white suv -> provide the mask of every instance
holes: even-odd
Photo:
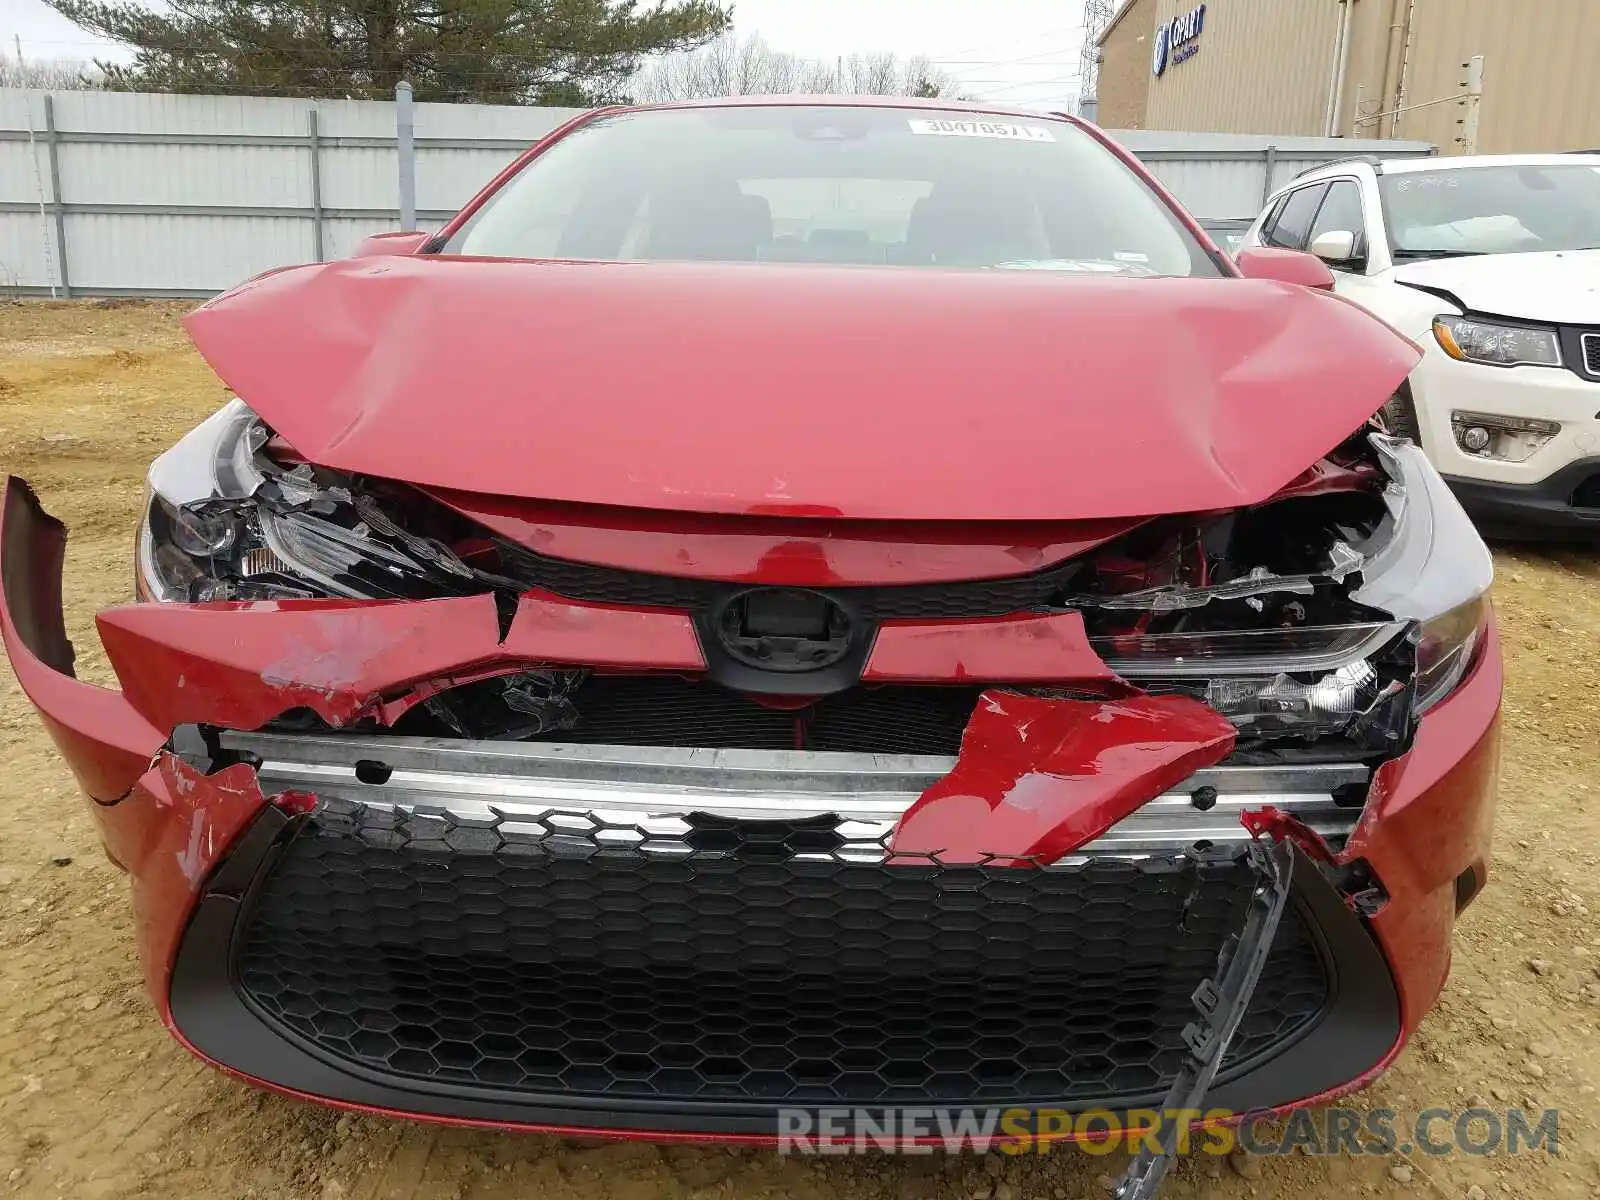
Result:
[[[1274,194],[1243,240],[1247,244],[1307,250],[1329,263],[1339,294],[1369,310],[1420,344],[1425,356],[1385,412],[1395,431],[1415,438],[1482,526],[1493,531],[1556,535],[1600,531],[1600,153],[1398,159],[1359,158],[1330,163],[1306,172]]]

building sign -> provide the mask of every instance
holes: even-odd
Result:
[[[1202,31],[1207,5],[1201,5],[1162,24],[1155,32],[1152,62],[1153,75],[1160,77],[1169,66],[1184,62],[1198,50],[1198,37]]]

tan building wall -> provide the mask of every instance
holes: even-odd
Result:
[[[1150,80],[1146,115],[1149,128],[1315,136],[1324,133],[1333,48],[1339,20],[1339,6],[1331,0],[1208,0],[1203,26],[1194,55],[1186,61],[1170,64],[1159,79],[1151,75],[1147,56],[1146,73]],[[1199,0],[1157,0],[1154,18],[1157,25],[1192,10]]]
[[[1431,141],[1445,154],[1461,152],[1463,105],[1449,98],[1462,91],[1463,64],[1476,54],[1484,57],[1484,95],[1479,114],[1478,153],[1600,148],[1600,72],[1593,64],[1594,49],[1600,46],[1600,0],[1351,0],[1349,47],[1335,133],[1356,137],[1393,137]],[[1170,65],[1160,79],[1150,73],[1154,28],[1195,7],[1199,0],[1134,0],[1134,9],[1117,23],[1102,44],[1100,123],[1115,127],[1318,136],[1325,133],[1341,10],[1340,0],[1207,0],[1205,22],[1193,58]],[[1139,111],[1137,76],[1144,78],[1143,110]]]
[[[1132,0],[1124,10],[1119,10],[1118,17],[1101,44],[1102,61],[1097,79],[1098,123],[1106,128],[1127,129],[1147,128],[1146,105],[1151,77],[1152,37],[1157,0]]]
[[[1378,122],[1369,116],[1395,109],[1395,71],[1391,68],[1388,94],[1385,98],[1379,44],[1388,41],[1391,3],[1395,12],[1396,40],[1402,42],[1408,10],[1410,15],[1409,54],[1402,48],[1405,108],[1459,94],[1464,64],[1476,54],[1484,57],[1484,92],[1479,114],[1478,153],[1550,151],[1600,147],[1600,73],[1594,55],[1600,44],[1600,0],[1411,0],[1360,0],[1357,11],[1360,37],[1352,43],[1352,55],[1360,48],[1364,64],[1359,74],[1352,69],[1340,131],[1355,136],[1391,136],[1432,141],[1445,153],[1460,153],[1462,106],[1453,102],[1412,109]]]

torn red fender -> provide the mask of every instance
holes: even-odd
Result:
[[[889,854],[916,857],[937,856],[942,863],[996,861],[1000,865],[1025,865],[1059,858],[1090,842],[1140,806],[1231,753],[1237,735],[1232,725],[1213,709],[1189,697],[1140,695],[1109,701],[1055,699],[994,690],[983,692],[964,734],[955,769],[921,795],[901,819],[890,839]]]
[[[177,945],[201,887],[236,839],[266,804],[252,767],[237,763],[209,777],[170,753],[162,753],[120,804],[102,810],[100,823],[108,854],[128,870],[133,886],[141,958],[151,996],[164,1008]]]
[[[135,710],[121,693],[76,680],[73,666],[74,652],[65,632],[61,601],[61,575],[67,533],[61,522],[45,513],[31,489],[20,478],[7,477],[0,509],[0,636],[23,691],[39,711],[43,724],[86,793],[94,800],[107,803],[124,796],[149,765],[166,736]]]
[[[416,700],[448,686],[532,666],[569,663],[639,669],[704,670],[705,663],[690,618],[684,613],[578,604],[537,592],[520,597],[506,640],[500,641],[495,598],[488,593],[447,599],[382,601],[332,599],[198,604],[134,604],[107,610],[97,618],[100,635],[129,702],[154,726],[168,731],[183,723],[204,722],[251,730],[292,708],[308,708],[336,727],[369,715],[391,722]],[[415,694],[384,703],[404,689]]]
[[[134,604],[106,610],[96,618],[100,637],[129,701],[155,725],[168,731],[184,723],[205,722],[250,730],[292,708],[307,707],[334,726],[348,724],[384,693],[410,682],[481,665],[498,654],[497,619],[493,595],[422,601],[301,600],[196,604]]]
[[[1122,683],[1089,644],[1081,613],[1066,612],[1032,617],[953,621],[884,621],[880,627],[863,674],[864,682],[960,681],[971,680],[1026,683],[1066,682]]]

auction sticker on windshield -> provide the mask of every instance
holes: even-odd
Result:
[[[1006,140],[1025,140],[1051,142],[1055,140],[1053,134],[1049,129],[1037,126],[987,120],[921,119],[912,118],[908,122],[911,132],[920,135],[979,137]]]

